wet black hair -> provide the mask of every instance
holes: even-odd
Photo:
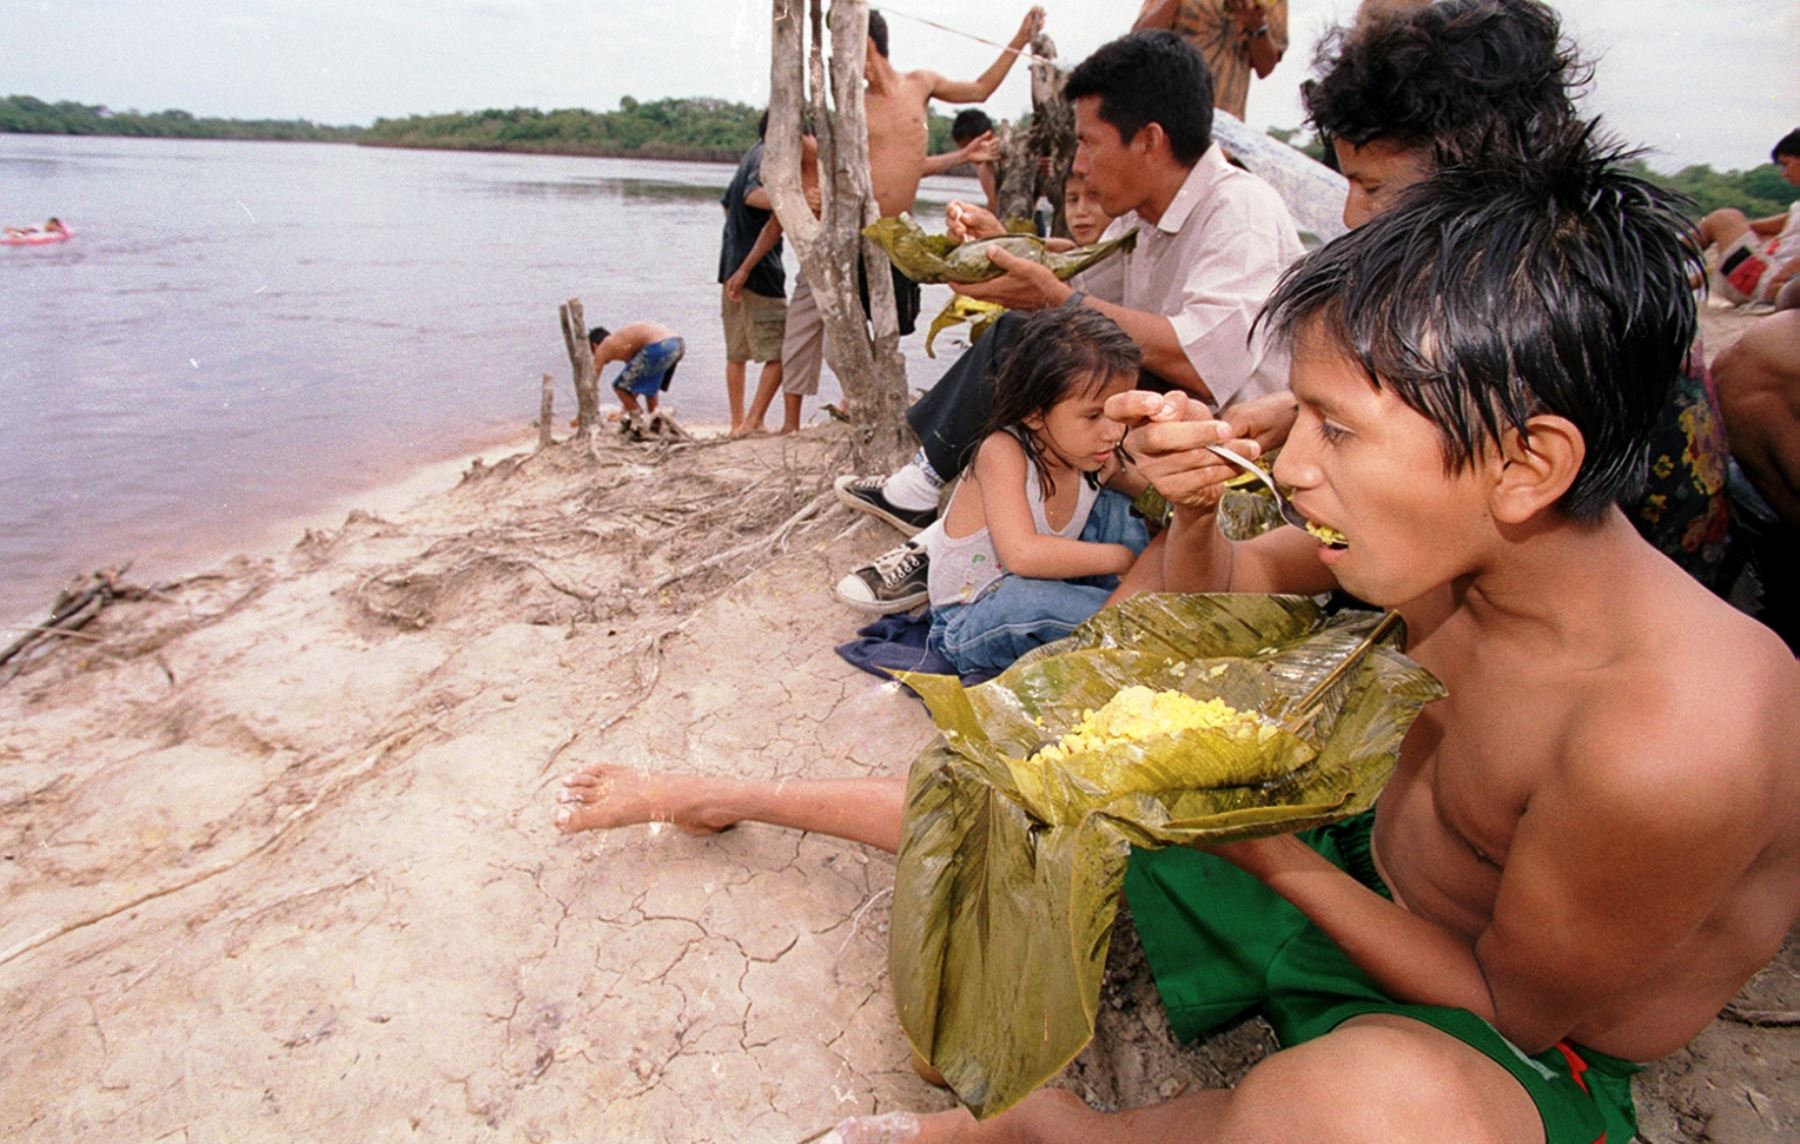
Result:
[[[1796,128],[1777,142],[1771,153],[1771,162],[1778,162],[1783,155],[1800,157],[1800,128]]]
[[[1540,153],[1579,119],[1570,96],[1591,79],[1592,70],[1562,36],[1558,15],[1540,0],[1442,0],[1425,6],[1378,15],[1359,26],[1335,31],[1320,46],[1315,65],[1320,77],[1301,85],[1308,121],[1323,141],[1339,138],[1358,147],[1377,139],[1407,150],[1429,150],[1440,168],[1487,160],[1522,161]]]
[[[1691,278],[1703,268],[1679,196],[1625,171],[1632,153],[1595,147],[1584,130],[1533,163],[1444,170],[1409,189],[1397,206],[1308,256],[1285,272],[1264,313],[1275,335],[1289,342],[1304,328],[1360,364],[1372,386],[1389,389],[1442,433],[1446,472],[1459,472],[1534,414],[1549,413],[1566,418],[1581,432],[1587,453],[1557,508],[1572,519],[1593,520],[1642,482],[1651,430],[1688,352],[1697,325]]]
[[[588,332],[588,340],[591,347],[602,341],[610,335],[610,331],[606,328],[602,326],[593,326]]]
[[[993,130],[992,120],[986,113],[976,108],[968,108],[958,112],[951,125],[951,136],[953,141],[960,145]]]
[[[1158,123],[1168,138],[1176,161],[1191,167],[1211,145],[1213,120],[1213,77],[1202,55],[1183,38],[1170,31],[1150,30],[1130,34],[1103,45],[1069,72],[1062,95],[1070,103],[1087,96],[1099,96],[1098,116],[1129,142],[1149,123]]]
[[[884,16],[878,10],[870,9],[868,13],[868,36],[874,45],[878,54],[884,58],[889,56],[889,46],[888,27]]]
[[[769,113],[766,107],[759,118],[758,127],[758,134],[759,140],[765,139],[769,117]]]
[[[1044,415],[1063,399],[1099,391],[1112,378],[1122,373],[1137,378],[1143,360],[1139,347],[1117,323],[1097,310],[1084,307],[1071,309],[1065,306],[1037,311],[1020,325],[996,373],[994,402],[982,437],[1004,430],[1014,433],[1037,470],[1046,497],[1054,492],[1054,482],[1024,421],[1034,415]]]

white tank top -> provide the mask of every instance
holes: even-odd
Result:
[[[992,583],[1007,573],[996,552],[988,528],[984,527],[965,537],[952,538],[941,526],[932,530],[927,548],[930,559],[928,578],[929,601],[933,608],[971,602]],[[1069,473],[1067,479],[1078,480],[1078,500],[1069,521],[1061,529],[1051,530],[1046,518],[1044,496],[1037,466],[1026,460],[1026,494],[1036,533],[1078,540],[1100,490],[1080,473]],[[962,496],[964,486],[959,486],[956,496]]]

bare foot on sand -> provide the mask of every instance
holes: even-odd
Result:
[[[567,776],[557,798],[554,822],[559,831],[567,833],[645,823],[670,823],[693,835],[713,834],[733,826],[738,819],[708,803],[717,780],[694,776],[650,774],[623,767],[598,764]]]
[[[734,439],[750,437],[759,437],[768,435],[768,430],[762,425],[739,424],[730,430],[729,436]]]
[[[951,1144],[966,1137],[968,1132],[976,1128],[976,1121],[965,1111],[959,1109],[925,1116],[903,1111],[847,1118],[827,1132],[814,1138],[821,1144]]]

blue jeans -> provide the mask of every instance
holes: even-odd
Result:
[[[999,672],[1031,648],[1068,636],[1075,627],[1099,611],[1119,581],[1111,575],[1065,580],[1035,579],[1006,573],[970,602],[934,608],[928,647],[954,664],[959,673]],[[1102,489],[1079,538],[1086,542],[1123,544],[1139,554],[1149,541],[1146,522],[1131,513],[1131,499],[1109,489]]]

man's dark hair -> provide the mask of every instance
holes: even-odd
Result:
[[[1379,15],[1357,28],[1337,30],[1322,43],[1315,64],[1321,77],[1301,85],[1308,120],[1323,141],[1340,138],[1359,148],[1375,139],[1409,150],[1430,150],[1440,168],[1484,161],[1491,156],[1503,161],[1527,160],[1564,135],[1577,118],[1570,93],[1591,79],[1591,70],[1562,36],[1557,14],[1538,0],[1442,0],[1427,6]]]
[[[871,9],[868,13],[868,37],[874,45],[878,54],[884,58],[889,56],[889,44],[888,27],[884,16],[878,11]]]
[[[1771,162],[1778,162],[1783,155],[1789,156],[1800,157],[1800,128],[1796,128],[1777,142],[1771,153]]]
[[[1374,387],[1388,389],[1442,432],[1446,471],[1460,471],[1533,415],[1548,413],[1567,418],[1582,434],[1587,454],[1558,507],[1572,519],[1593,520],[1643,480],[1649,436],[1693,339],[1697,315],[1689,276],[1702,270],[1678,196],[1622,169],[1631,154],[1596,148],[1582,131],[1534,163],[1445,170],[1409,189],[1398,206],[1306,257],[1283,276],[1264,313],[1276,335],[1289,341],[1304,328],[1358,362]]]
[[[1099,96],[1098,116],[1129,142],[1152,121],[1159,124],[1168,138],[1176,161],[1191,167],[1212,144],[1213,78],[1204,58],[1183,37],[1164,30],[1134,32],[1104,45],[1070,71],[1063,94],[1068,103],[1087,96]]]
[[[955,117],[951,126],[951,139],[960,146],[993,130],[992,120],[986,113],[976,108],[970,108],[960,111]]]
[[[602,326],[593,326],[588,332],[588,340],[591,347],[598,344],[610,335],[610,331]]]
[[[761,114],[759,120],[757,133],[760,140],[766,138],[767,129],[769,118],[769,113],[766,108]]]

